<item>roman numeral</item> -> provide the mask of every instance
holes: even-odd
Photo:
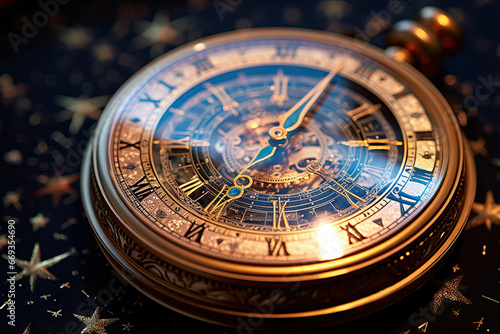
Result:
[[[417,203],[420,198],[420,196],[411,195],[407,194],[402,191],[399,190],[399,188],[395,188],[387,197],[389,199],[399,202],[400,206],[401,216],[405,215],[408,211],[412,207]]]
[[[232,110],[233,115],[238,116],[238,112],[234,109],[235,107],[239,106],[239,103],[233,100],[222,86],[215,86],[208,82],[204,84],[204,87],[211,93],[222,103],[222,107],[224,111],[231,110]]]
[[[119,150],[122,150],[129,147],[132,147],[136,149],[140,150],[140,141],[138,141],[134,143],[129,143],[122,140],[120,140],[120,145]]]
[[[268,255],[273,256],[279,256],[281,255],[288,256],[290,255],[287,250],[285,240],[285,238],[283,237],[275,239],[276,238],[266,238],[266,240],[268,244]]]
[[[288,202],[288,201],[283,202],[282,203],[280,198],[278,198],[278,201],[274,200],[272,201],[273,207],[273,229],[281,229],[281,222],[283,222],[285,230],[286,229],[290,229],[290,227],[287,220],[285,212],[285,207]]]
[[[288,76],[284,76],[283,71],[282,69],[278,70],[277,74],[278,75],[273,78],[273,84],[272,88],[274,92],[271,98],[272,103],[273,102],[277,102],[278,106],[282,107],[284,105],[284,101],[288,100],[289,98],[287,94],[288,88],[289,78]]]
[[[390,150],[392,146],[400,146],[404,143],[400,141],[394,141],[387,139],[377,139],[369,138],[365,140],[358,140],[340,141],[339,143],[343,145],[354,147],[365,147],[369,150]]]
[[[432,171],[428,171],[423,169],[418,168],[414,168],[413,171],[410,181],[416,182],[420,183],[424,185],[428,185],[432,179]]]
[[[190,195],[191,194],[201,187],[202,187],[204,183],[199,179],[197,175],[194,175],[191,180],[179,186],[179,189],[183,191],[186,195]]]
[[[373,73],[375,69],[374,67],[368,64],[364,63],[360,63],[360,64],[356,70],[355,69],[355,73],[356,73],[367,78],[371,78],[370,77]]]
[[[215,67],[211,61],[207,58],[203,58],[192,63],[195,67],[197,71],[198,75],[199,75],[204,71],[210,70],[211,69]]]
[[[217,211],[216,216],[218,219],[225,206],[231,199],[229,198],[225,199],[227,194],[226,190],[228,186],[224,185],[222,189],[214,198],[204,209],[204,211],[210,214],[212,214],[216,211]]]
[[[358,242],[366,238],[365,236],[358,231],[358,229],[349,222],[343,226],[339,227],[346,232],[348,237],[349,243],[350,244],[354,244],[352,243]]]
[[[155,187],[153,188],[146,178],[146,176],[144,176],[132,185],[129,186],[132,192],[139,201],[140,202],[142,201],[151,194],[152,194],[154,190],[158,189],[160,187]]]
[[[171,91],[175,89],[176,87],[177,86],[173,86],[169,84],[162,80],[159,80],[158,83],[166,87]]]
[[[293,46],[287,46],[283,47],[279,46],[277,47],[276,48],[276,56],[282,58],[295,58],[296,56],[297,51],[297,47]]]
[[[358,107],[354,109],[345,112],[350,117],[355,121],[359,119],[372,114],[382,106],[380,104],[374,105],[373,106],[365,103]]]
[[[201,239],[204,232],[207,226],[207,225],[204,224],[200,225],[192,222],[188,229],[184,235],[184,237],[196,242],[201,243]]]
[[[365,202],[362,198],[354,194],[343,187],[342,185],[332,178],[331,177],[331,181],[332,181],[342,190],[338,190],[330,186],[327,186],[327,187],[345,198],[349,203],[351,205],[355,208],[358,209],[359,207],[354,203],[350,197],[354,197],[352,198],[359,200],[357,201]]]
[[[157,100],[151,98],[148,93],[144,93],[144,97],[140,98],[139,99],[140,102],[146,102],[153,103],[157,109],[159,106],[159,102],[160,104],[161,99]]]
[[[422,132],[415,132],[416,138],[418,140],[434,140],[434,136],[432,131],[424,131]]]
[[[385,172],[385,169],[381,167],[372,166],[370,165],[365,165],[367,166],[363,167],[362,172],[365,172],[373,175],[379,178],[382,177]]]
[[[206,147],[210,146],[210,142],[202,140],[192,139],[188,136],[180,139],[173,139],[167,138],[161,141],[157,140],[153,141],[153,144],[157,145],[159,144],[161,149],[170,149],[168,150],[178,149],[189,150],[190,147]]]
[[[403,90],[398,93],[392,95],[396,98],[397,99],[398,99],[402,97],[411,93],[411,90],[407,87],[406,86]]]

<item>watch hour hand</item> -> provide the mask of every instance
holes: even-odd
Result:
[[[235,180],[247,170],[247,169],[261,161],[265,160],[273,156],[276,151],[277,147],[271,145],[267,145],[259,149],[259,150],[252,160],[245,166],[235,178]]]

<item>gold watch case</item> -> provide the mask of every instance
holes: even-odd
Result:
[[[473,158],[450,107],[435,87],[420,73],[408,64],[395,62],[373,46],[331,33],[288,28],[284,29],[254,29],[231,32],[193,42],[166,54],[141,70],[118,91],[106,108],[87,150],[82,168],[82,197],[87,215],[99,244],[110,263],[139,290],[159,303],[187,315],[213,323],[238,327],[238,317],[252,320],[264,329],[306,328],[341,322],[356,318],[386,306],[416,289],[432,275],[450,252],[464,227],[472,206],[475,192],[475,170]],[[134,199],[134,193],[123,189],[141,189],[136,181],[122,184],[114,171],[121,162],[116,158],[128,150],[146,156],[139,167],[144,170],[152,158],[153,134],[140,129],[145,137],[121,151],[117,129],[128,103],[141,97],[151,79],[168,72],[168,66],[191,58],[197,60],[197,54],[240,43],[259,41],[270,44],[273,39],[281,41],[280,48],[286,47],[286,41],[298,41],[333,47],[361,59],[367,59],[409,89],[419,102],[432,127],[433,135],[410,134],[401,141],[403,156],[397,177],[401,179],[411,146],[410,140],[415,140],[415,147],[427,140],[436,143],[436,166],[431,181],[425,186],[429,193],[421,205],[404,219],[405,212],[401,210],[401,222],[396,228],[360,247],[329,258],[308,256],[293,258],[293,236],[319,230],[318,226],[304,228],[305,232],[294,228],[266,227],[245,230],[245,226],[232,226],[210,214],[188,208],[162,210],[161,221],[168,222],[163,226],[148,217],[148,212],[138,207],[148,201],[150,212],[158,212],[152,199]],[[240,235],[247,233],[269,247],[269,254],[247,253],[243,257],[222,249],[219,253],[213,250],[216,244],[209,244],[209,235],[196,234],[197,242],[191,238],[198,227],[224,236],[224,243],[243,244],[252,238],[240,239]],[[397,183],[389,180],[387,191],[367,204],[345,218],[337,218],[335,225],[355,217],[362,217],[363,212],[387,199]],[[229,70],[215,66],[193,73],[191,79],[197,83]],[[180,97],[171,90],[166,97],[144,105],[151,106],[159,115],[169,108],[169,96]],[[298,60],[279,58],[258,61],[276,66],[288,61],[287,66],[306,66]],[[141,195],[161,197],[161,182],[152,181],[158,176],[147,177],[152,191]],[[389,110],[398,102],[398,97],[382,97]],[[310,66],[327,71],[320,58],[317,64],[311,61]],[[357,239],[348,235],[346,247],[354,247]],[[361,74],[357,81],[378,87]],[[179,83],[179,91],[187,91],[195,83],[187,83],[185,88]],[[339,75],[350,78],[349,69]],[[242,67],[255,66],[248,60]],[[280,243],[286,241],[288,248],[283,249]],[[365,148],[348,147],[347,150],[360,150]],[[219,66],[228,66],[229,58]],[[413,171],[406,179],[412,181]],[[417,155],[424,153],[415,148]]]

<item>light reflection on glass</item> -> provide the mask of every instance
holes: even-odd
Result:
[[[330,260],[341,257],[343,255],[343,251],[335,229],[334,227],[326,224],[324,224],[317,229],[317,234],[318,248],[319,254],[322,260]]]

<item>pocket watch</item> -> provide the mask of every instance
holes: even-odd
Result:
[[[375,47],[332,33],[298,29],[263,28],[231,32],[195,41],[158,58],[131,78],[112,98],[99,122],[86,155],[82,173],[82,189],[85,209],[98,242],[110,262],[138,289],[161,304],[193,317],[218,324],[237,326],[241,319],[260,328],[297,328],[318,326],[352,319],[392,303],[418,287],[431,276],[453,246],[465,224],[476,192],[474,162],[451,109],[437,89],[412,66],[393,60]]]

